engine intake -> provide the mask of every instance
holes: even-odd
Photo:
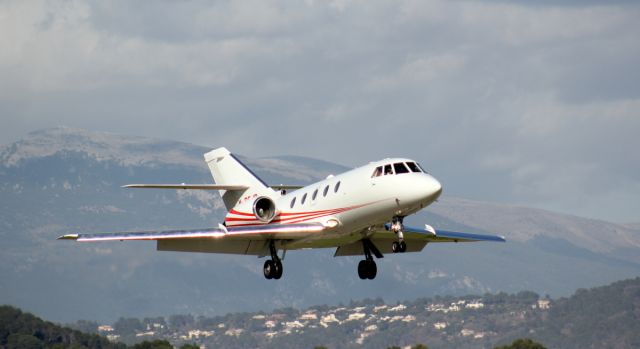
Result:
[[[267,197],[260,197],[253,203],[253,212],[257,219],[263,222],[267,223],[273,220],[276,215],[276,206],[273,200]]]

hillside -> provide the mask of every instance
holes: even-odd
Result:
[[[338,306],[315,306],[303,309],[283,308],[270,312],[234,313],[216,317],[196,317],[189,315],[174,315],[167,318],[121,319],[111,326],[103,326],[101,331],[114,339],[132,342],[159,338],[168,339],[176,345],[191,341],[212,348],[293,348],[321,346],[332,348],[383,348],[395,345],[404,346],[422,343],[432,348],[489,348],[510,343],[515,339],[528,337],[550,348],[640,348],[640,277],[589,290],[581,289],[569,298],[551,299],[541,298],[533,292],[487,294],[479,296],[419,298],[414,300],[388,304],[379,299],[367,299]]]
[[[66,348],[71,347],[80,349],[84,348],[91,349],[125,349],[126,345],[119,343],[112,343],[104,337],[94,334],[86,334],[66,327],[62,327],[43,320],[29,313],[25,313],[18,309],[10,306],[0,306],[0,348],[19,348],[23,349],[50,348]]]
[[[361,283],[356,274],[357,258],[333,258],[333,250],[290,251],[285,261],[286,276],[278,282],[266,282],[261,275],[261,259],[242,256],[156,252],[154,244],[145,242],[85,244],[56,241],[56,237],[66,233],[216,226],[225,212],[217,193],[198,191],[166,191],[124,190],[121,185],[129,183],[211,183],[211,177],[201,155],[212,148],[170,141],[92,132],[64,127],[33,132],[20,141],[0,147],[0,236],[4,248],[0,258],[0,300],[40,314],[52,320],[68,322],[83,318],[112,321],[121,316],[156,316],[160,314],[189,313],[208,316],[240,311],[266,310],[290,306],[301,308],[315,304],[348,303],[351,299],[382,298],[388,302],[442,294],[461,295],[503,291],[513,293],[526,289],[556,297],[569,295],[574,289],[606,284],[616,280],[637,276],[640,272],[638,231],[631,227],[533,209],[443,197],[440,201],[419,214],[408,218],[406,223],[419,226],[428,223],[439,228],[503,234],[507,237],[507,244],[480,243],[476,244],[430,245],[422,253],[388,256],[378,263],[378,278],[370,283]],[[346,170],[344,166],[310,158],[281,156],[265,158],[241,158],[268,183],[303,184]]]

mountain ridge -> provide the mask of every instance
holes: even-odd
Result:
[[[8,282],[0,286],[0,298],[37,313],[63,315],[63,320],[82,318],[97,311],[106,319],[121,316],[189,311],[206,314],[284,306],[347,301],[351,298],[383,296],[387,299],[405,299],[415,295],[479,293],[531,289],[542,294],[565,295],[577,288],[604,284],[614,280],[638,275],[640,268],[637,259],[640,251],[630,243],[627,250],[609,243],[587,224],[575,223],[582,233],[597,238],[588,244],[580,244],[566,237],[561,231],[572,231],[575,218],[570,216],[549,225],[551,229],[519,239],[508,230],[525,231],[529,220],[548,216],[523,209],[513,210],[499,206],[445,197],[436,204],[407,219],[407,224],[418,226],[428,223],[438,228],[473,232],[498,233],[477,216],[495,220],[511,214],[524,220],[512,219],[504,229],[508,244],[432,244],[421,253],[388,256],[379,262],[379,277],[370,284],[361,282],[355,272],[359,258],[333,258],[333,250],[293,251],[287,253],[285,279],[270,284],[261,277],[261,260],[243,256],[156,252],[153,243],[76,244],[54,240],[60,235],[73,232],[98,232],[217,226],[225,212],[218,194],[210,191],[180,191],[124,190],[121,185],[131,183],[212,183],[212,178],[201,155],[210,148],[183,144],[179,151],[191,160],[172,162],[170,141],[104,135],[64,128],[32,134],[28,139],[5,146],[0,157],[0,236],[6,247],[0,258],[0,276]],[[348,168],[320,160],[291,156],[256,158],[242,156],[243,161],[269,184],[307,184]],[[608,249],[600,248],[599,237]],[[139,159],[162,159],[144,162]],[[89,145],[82,143],[89,136]]]

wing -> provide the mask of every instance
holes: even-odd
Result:
[[[302,224],[271,224],[231,228],[227,228],[221,225],[217,228],[212,228],[189,230],[178,230],[156,231],[83,234],[69,234],[59,237],[60,240],[74,240],[80,242],[150,240],[157,240],[157,250],[164,251],[197,252],[264,255],[269,253],[267,242],[271,240],[277,240],[281,245],[281,241],[299,238],[322,231],[325,227],[318,223],[306,223]]]
[[[477,234],[457,232],[442,230],[436,230],[427,224],[424,229],[405,226],[403,228],[404,239],[407,245],[407,252],[420,252],[428,243],[437,242],[475,242],[482,241],[505,242],[505,238],[501,236]],[[392,253],[391,245],[396,238],[395,234],[390,231],[390,224],[386,224],[383,228],[375,231],[370,235],[368,239],[380,253]],[[363,255],[363,249],[362,240],[339,246],[336,251],[334,256],[342,256]]]
[[[429,242],[474,242],[483,241],[506,242],[506,239],[502,236],[455,232],[443,230],[436,230],[432,227],[428,225],[425,225],[425,229],[403,226],[404,238],[406,240],[421,240]],[[385,225],[385,229],[390,230],[390,225]]]

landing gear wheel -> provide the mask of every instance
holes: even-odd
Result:
[[[358,276],[362,279],[369,279],[371,280],[375,278],[377,274],[377,266],[374,260],[361,260],[358,265]]]
[[[403,253],[406,252],[406,248],[407,248],[405,241],[400,241],[399,244],[399,252]]]
[[[283,273],[283,268],[282,264],[279,260],[274,262],[275,270],[273,278],[277,280],[281,278]]]
[[[361,260],[358,265],[358,275],[361,280],[367,279],[367,261],[365,260]]]
[[[373,280],[376,277],[377,273],[377,266],[375,262],[376,261],[370,260],[367,261],[367,279]]]
[[[276,271],[276,267],[274,262],[271,260],[266,260],[263,267],[263,272],[266,279],[270,279],[274,278],[274,272]]]
[[[400,252],[400,245],[398,241],[394,241],[392,244],[392,251],[393,253],[397,253]]]

